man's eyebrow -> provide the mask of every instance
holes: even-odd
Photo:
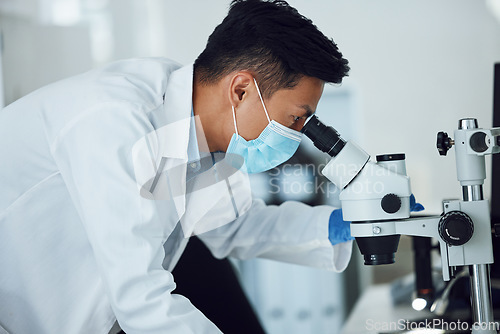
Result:
[[[307,118],[314,114],[315,110],[314,112],[309,105],[300,105],[298,106],[306,111],[306,114],[302,117],[307,117]]]

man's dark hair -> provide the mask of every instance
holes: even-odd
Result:
[[[194,64],[195,77],[201,84],[214,84],[227,75],[235,71],[248,70],[255,76],[264,95],[268,97],[278,90],[284,88],[291,88],[298,84],[299,80],[304,76],[314,77],[330,83],[341,83],[343,77],[347,75],[349,69],[347,60],[343,58],[335,43],[318,30],[312,21],[303,16],[286,2],[279,0],[235,0],[231,3],[228,15],[209,37],[205,50],[200,54]]]

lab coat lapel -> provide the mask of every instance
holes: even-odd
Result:
[[[170,75],[167,86],[164,99],[164,110],[167,120],[168,125],[160,130],[158,137],[161,156],[167,158],[165,163],[164,170],[168,172],[171,195],[172,195],[179,218],[183,216],[186,202],[185,198],[186,190],[186,170],[188,158],[187,151],[189,138],[190,120],[192,108],[193,66],[194,65],[190,64],[175,71]]]
[[[133,150],[134,165],[137,183],[143,197],[152,200],[173,200],[178,220],[185,213],[186,171],[188,156],[187,151],[188,147],[191,111],[192,107],[192,82],[193,66],[189,65],[172,72],[168,78],[163,107],[160,113],[152,116],[155,130],[144,137],[135,144]]]
[[[187,154],[187,147],[189,128],[189,118],[174,122],[157,130],[155,138],[157,140],[158,150],[157,166],[156,175],[160,175],[161,179],[158,181],[167,186],[167,187],[160,188],[158,193],[161,198],[171,198],[174,202],[179,219],[184,214],[185,210],[186,176]],[[185,151],[179,150],[179,147],[185,147]],[[171,146],[178,146],[173,148]]]
[[[134,146],[132,152],[133,156],[135,176],[140,192],[141,196],[149,200],[160,201],[172,201],[178,216],[173,221],[178,221],[185,211],[185,188],[186,168],[187,158],[175,150],[169,148],[173,145],[183,145],[183,142],[188,140],[185,133],[189,131],[189,119],[187,120],[181,120],[158,128],[139,140]]]

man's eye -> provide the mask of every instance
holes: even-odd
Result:
[[[294,122],[298,122],[301,118],[302,117],[294,116],[293,115]]]

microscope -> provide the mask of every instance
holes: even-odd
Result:
[[[333,157],[321,172],[341,190],[340,197],[344,220],[351,221],[351,235],[355,238],[366,265],[378,265],[394,263],[400,235],[431,237],[438,240],[441,256],[443,281],[448,281],[455,276],[457,267],[468,266],[471,284],[471,299],[474,325],[471,333],[496,334],[493,315],[489,266],[493,261],[492,235],[489,203],[483,197],[483,184],[486,177],[485,162],[485,155],[500,153],[500,128],[488,129],[479,128],[476,118],[461,119],[452,139],[444,132],[438,133],[437,146],[440,155],[445,155],[455,145],[457,176],[463,191],[463,200],[443,201],[443,215],[410,218],[410,198],[411,194],[410,179],[406,174],[405,155],[401,153],[380,155],[376,157],[376,162],[370,161],[370,156],[353,142],[344,140],[335,129],[322,123],[316,116],[312,116],[304,126],[302,132],[313,141],[314,146]]]

